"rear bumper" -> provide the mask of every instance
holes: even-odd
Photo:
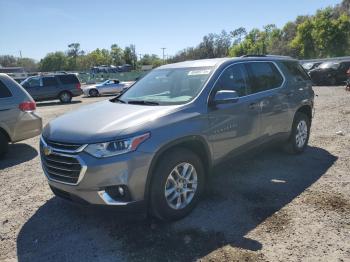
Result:
[[[71,92],[73,96],[74,97],[79,96],[83,94],[83,91],[80,89],[73,89],[75,90],[71,90]]]
[[[12,135],[12,142],[19,142],[19,141],[27,139],[40,135],[42,131],[42,119],[36,113],[32,112],[21,112],[20,116],[18,117],[17,122]]]

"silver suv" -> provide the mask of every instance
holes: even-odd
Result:
[[[302,153],[306,147],[309,138],[314,96],[310,78],[296,60],[287,57],[267,56],[258,57],[249,56],[238,58],[226,58],[191,61],[161,66],[151,72],[118,97],[86,106],[51,121],[44,129],[40,145],[43,168],[51,188],[55,194],[70,200],[87,202],[91,204],[127,207],[145,207],[154,216],[163,220],[175,220],[183,217],[191,211],[198,201],[204,188],[206,179],[214,165],[227,158],[273,141],[280,141],[290,153]]]
[[[36,105],[31,96],[16,82],[11,78],[5,74],[0,74],[0,158],[4,156],[8,149],[8,143],[14,143],[39,135],[42,129],[42,119],[35,113]]]

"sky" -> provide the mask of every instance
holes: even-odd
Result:
[[[67,45],[74,42],[80,43],[83,50],[91,51],[97,48],[109,48],[114,42],[123,48],[130,44],[135,44],[137,54],[155,54],[162,56],[161,48],[165,47],[165,54],[173,55],[178,51],[187,47],[196,46],[201,40],[203,36],[209,33],[218,33],[223,30],[230,31],[242,26],[248,29],[261,28],[267,24],[275,24],[281,28],[287,21],[292,21],[299,15],[312,15],[318,9],[336,5],[342,0],[218,0],[214,1],[202,0],[105,0],[94,1],[90,0],[61,0],[57,1],[43,0],[0,0],[0,55],[6,54],[19,56],[21,50],[22,57],[29,57],[39,60],[50,52],[67,50]]]

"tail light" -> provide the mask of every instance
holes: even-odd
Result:
[[[36,103],[32,101],[26,101],[19,104],[19,109],[24,112],[31,112],[36,110]]]
[[[77,89],[81,89],[81,84],[79,83],[77,83],[76,86]]]

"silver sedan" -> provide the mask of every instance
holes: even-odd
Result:
[[[134,82],[135,81],[121,82],[117,79],[112,79],[110,80],[106,80],[106,81],[99,84],[97,84],[85,87],[82,89],[85,95],[88,96],[93,96],[93,97],[101,95],[113,94],[117,94],[121,92],[125,89],[131,86]]]

